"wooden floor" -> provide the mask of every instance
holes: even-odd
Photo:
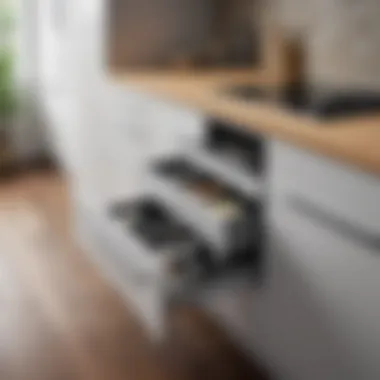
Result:
[[[170,333],[167,341],[158,346],[152,345],[126,305],[100,275],[97,269],[76,246],[70,234],[70,209],[64,181],[56,174],[40,172],[28,175],[0,186],[0,380],[118,380],[221,379],[262,379],[266,378],[236,350],[218,328],[198,310],[184,307],[172,312]]]

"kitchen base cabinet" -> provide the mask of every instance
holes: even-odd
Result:
[[[274,141],[271,148],[269,206],[267,223],[269,227],[267,259],[268,265],[265,283],[260,293],[253,296],[252,331],[252,340],[265,359],[284,379],[297,380],[338,379],[363,379],[374,380],[380,378],[380,364],[377,356],[380,351],[380,332],[378,325],[380,318],[380,250],[377,245],[377,229],[380,225],[380,214],[374,215],[373,210],[378,210],[379,204],[373,200],[380,199],[379,185],[380,181],[323,159]],[[365,220],[363,210],[371,210],[371,214]],[[341,186],[342,192],[337,192],[336,186]],[[347,183],[353,183],[348,189]]]

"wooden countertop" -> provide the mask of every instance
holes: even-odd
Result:
[[[335,159],[344,163],[355,166],[373,174],[380,175],[380,112],[372,115],[339,119],[334,121],[322,121],[312,117],[298,114],[271,104],[256,102],[250,102],[239,101],[220,92],[226,86],[240,84],[265,84],[270,85],[270,81],[263,75],[252,70],[220,71],[213,70],[209,72],[159,71],[112,73],[112,78],[119,84],[192,108],[200,110],[211,116],[223,119],[255,132],[275,138]]]

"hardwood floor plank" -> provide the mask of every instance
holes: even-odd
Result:
[[[20,222],[14,213],[18,205],[7,204],[6,211],[0,207],[0,379],[29,380],[48,380],[52,379],[63,380],[77,379],[77,375],[71,361],[66,347],[62,343],[53,326],[41,309],[36,301],[34,292],[25,283],[23,273],[13,259],[19,254],[21,236],[18,235]]]
[[[70,210],[65,182],[56,174],[44,173],[25,177],[4,186],[0,186],[0,380],[146,380],[259,379],[266,378],[256,366],[246,360],[233,346],[220,330],[198,310],[187,308],[174,311],[170,319],[171,335],[162,346],[154,346],[147,337],[145,332],[129,306],[100,274],[98,269],[77,246],[70,229]]]

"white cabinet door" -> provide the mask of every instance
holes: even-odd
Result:
[[[284,344],[288,339],[289,348],[286,354],[286,362],[299,366],[300,357],[304,366],[298,368],[303,374],[303,378],[311,379],[317,372],[325,378],[356,378],[377,379],[380,375],[380,366],[377,359],[380,348],[380,295],[378,291],[380,287],[380,251],[370,246],[365,246],[364,240],[348,237],[338,225],[336,230],[316,214],[296,207],[285,199],[283,204],[276,204],[271,214],[270,254],[272,255],[272,290],[274,296],[279,290],[284,295],[274,325],[279,331]]]
[[[343,208],[342,197],[336,198],[336,207],[328,207],[334,203],[334,192],[329,190],[329,181],[317,187],[315,177],[309,180],[310,186],[306,189],[308,177],[319,171],[321,181],[329,177],[323,175],[324,160],[313,159],[318,161],[318,170],[312,171],[315,162],[310,166],[304,177],[295,175],[301,166],[311,162],[308,156],[299,156],[301,161],[290,159],[278,149],[272,157],[271,168],[270,207],[268,217],[269,234],[268,265],[265,285],[260,293],[255,295],[252,331],[252,339],[264,357],[283,378],[292,380],[305,379],[365,379],[374,380],[380,378],[380,367],[378,356],[380,344],[380,247],[373,217],[370,225],[364,223],[360,203],[368,209],[369,196],[361,198],[358,184],[347,190],[349,199],[355,193],[358,197],[354,205],[347,203]],[[363,195],[376,188],[373,177],[371,182],[362,182]],[[352,178],[352,173],[346,173],[341,179]],[[332,167],[326,166],[326,173],[330,173]],[[355,219],[355,209],[360,211]],[[359,184],[363,177],[357,176]],[[337,184],[335,177],[332,183]]]

